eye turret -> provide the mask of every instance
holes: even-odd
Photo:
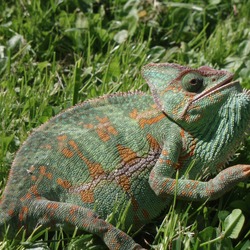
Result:
[[[183,89],[189,92],[197,93],[201,91],[199,90],[202,90],[204,81],[203,82],[203,77],[197,73],[189,73],[185,75],[184,75],[181,82],[182,84]]]

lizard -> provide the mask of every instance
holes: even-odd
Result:
[[[249,129],[250,117],[250,91],[242,88],[238,80],[233,80],[233,74],[224,70],[217,70],[205,65],[195,69],[172,63],[151,63],[142,67],[142,75],[149,86],[151,93],[139,91],[113,94],[86,101],[62,112],[34,130],[18,151],[12,164],[6,186],[0,204],[0,233],[9,225],[8,237],[13,237],[22,226],[30,234],[36,227],[72,229],[76,227],[100,237],[109,249],[143,249],[127,234],[113,225],[121,213],[126,210],[125,228],[135,230],[151,221],[162,213],[171,203],[175,194],[177,199],[192,201],[203,201],[217,199],[239,182],[250,178],[250,165],[240,164],[226,168],[224,166],[242,142]],[[113,212],[113,206],[119,212],[115,214],[113,223],[107,223],[106,218]]]

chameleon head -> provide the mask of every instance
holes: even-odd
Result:
[[[161,64],[150,64],[145,66],[142,71],[143,76],[149,85],[155,101],[159,109],[161,109],[168,117],[184,126],[191,123],[199,124],[199,120],[204,123],[204,117],[211,119],[227,102],[229,106],[232,99],[237,99],[241,106],[247,106],[246,109],[250,109],[250,96],[249,92],[243,91],[238,81],[232,81],[233,77],[232,73],[226,71],[213,69],[207,66],[203,66],[197,69],[194,69],[187,67],[174,64],[163,63]],[[235,111],[235,106],[231,108]]]

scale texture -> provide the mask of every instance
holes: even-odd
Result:
[[[88,101],[62,112],[34,131],[18,151],[11,168],[7,184],[0,203],[0,235],[9,224],[8,237],[13,237],[22,226],[30,234],[37,226],[70,229],[77,228],[100,236],[109,249],[143,249],[129,235],[113,226],[122,213],[126,213],[124,229],[136,230],[158,216],[169,204],[176,193],[178,199],[197,201],[216,199],[228,191],[236,184],[250,178],[250,165],[238,165],[222,170],[225,164],[235,152],[249,130],[250,118],[250,92],[242,89],[238,81],[232,81],[233,75],[227,71],[217,70],[205,66],[195,69],[175,64],[148,64],[143,68],[142,73],[150,88],[151,94],[139,92],[115,94]],[[104,220],[115,210],[110,224]],[[209,175],[216,176],[206,180]],[[176,173],[180,178],[176,182]]]

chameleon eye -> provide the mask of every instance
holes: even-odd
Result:
[[[189,73],[185,75],[184,75],[182,79],[182,86],[184,89],[185,90],[189,92],[198,92],[203,86],[203,80],[202,76],[197,73]]]

